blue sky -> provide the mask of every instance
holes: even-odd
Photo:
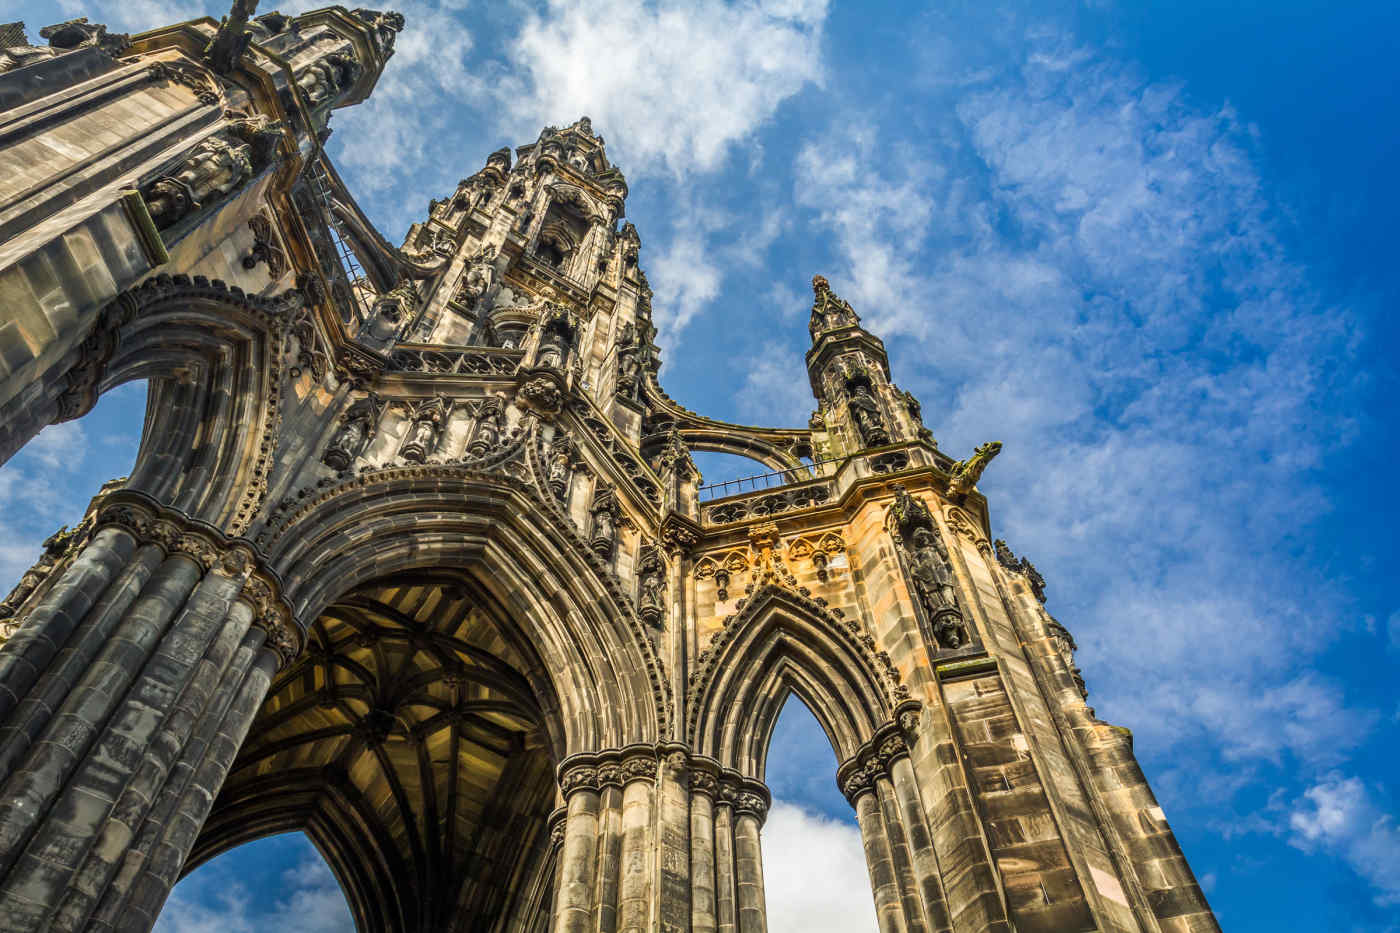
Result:
[[[803,425],[812,406],[802,368],[811,274],[823,272],[889,346],[896,381],[923,399],[925,420],[952,455],[994,438],[1006,446],[983,480],[996,531],[1048,577],[1050,610],[1073,631],[1098,715],[1134,730],[1138,754],[1226,930],[1400,930],[1399,759],[1400,597],[1396,597],[1395,366],[1399,288],[1392,218],[1400,214],[1400,124],[1393,63],[1400,9],[1381,2],[1018,2],[1011,0],[908,5],[785,0],[763,3],[500,3],[416,1],[400,5],[410,24],[374,98],[333,121],[332,154],[367,209],[393,240],[500,145],[532,142],[541,126],[589,115],[627,176],[665,350],[662,384],[685,405],[725,419]],[[770,780],[783,800],[764,835],[773,930],[874,929],[850,813],[828,783],[835,762],[808,715],[787,711]],[[1,472],[0,572],[15,578],[56,524],[73,519],[97,482],[127,470],[140,429],[141,392],[127,389],[80,422],[50,430]],[[253,928],[272,911],[314,930],[345,923],[332,881],[303,841],[288,836],[234,852],[190,877],[161,920],[164,931]],[[63,4],[20,3],[29,27],[80,14],[129,30],[216,9],[159,0]],[[833,899],[809,917],[795,904],[804,887]],[[749,468],[706,460],[707,480],[729,479]]]

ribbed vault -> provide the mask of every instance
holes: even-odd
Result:
[[[499,920],[531,907],[511,902],[520,876],[537,870],[547,852],[545,820],[553,805],[555,784],[547,723],[557,706],[537,657],[504,610],[470,575],[425,572],[394,575],[359,588],[326,609],[313,625],[303,658],[275,681],[196,846],[187,870],[242,842],[277,832],[303,829],[320,849],[343,885],[360,931],[494,930]]]

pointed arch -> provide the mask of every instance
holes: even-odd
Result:
[[[194,517],[239,534],[259,505],[270,465],[279,409],[282,334],[288,302],[249,295],[220,281],[160,274],[116,297],[98,314],[78,344],[57,358],[24,392],[0,407],[0,458],[8,458],[44,426],[77,418],[89,411],[102,393],[132,380],[149,379],[147,414],[140,451],[125,488],[143,492]]]
[[[762,779],[771,732],[786,701],[794,693],[816,716],[841,761],[853,756],[893,717],[897,706],[908,701],[908,689],[899,683],[899,675],[859,622],[848,620],[814,600],[770,583],[759,588],[701,654],[689,693],[688,737],[696,753],[717,759],[723,766]]]
[[[366,473],[324,491],[258,538],[272,567],[283,577],[285,594],[304,623],[317,618],[326,607],[368,581],[406,571],[465,571],[515,623],[535,660],[527,674],[538,695],[558,705],[544,711],[556,762],[573,753],[660,740],[669,733],[670,706],[667,675],[645,628],[619,581],[559,512],[526,483],[504,474],[478,472],[459,466],[395,467]]]

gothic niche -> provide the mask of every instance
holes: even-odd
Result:
[[[648,623],[659,626],[663,620],[666,601],[665,561],[659,548],[654,545],[646,545],[642,551],[638,567],[638,613]]]
[[[848,404],[851,420],[856,429],[863,448],[883,446],[890,443],[891,437],[889,427],[878,401],[874,396],[872,382],[867,372],[862,368],[856,368],[846,376],[845,385],[848,396]]]
[[[967,647],[971,641],[969,630],[958,601],[948,550],[934,524],[927,506],[909,494],[901,484],[893,487],[896,496],[891,511],[893,520],[891,532],[906,570],[926,634],[936,650],[954,650]]]
[[[452,403],[443,396],[419,402],[409,408],[410,425],[398,454],[406,461],[420,464],[436,453]]]
[[[456,298],[469,308],[475,310],[479,304],[485,304],[482,299],[491,295],[496,281],[496,270],[494,264],[496,256],[496,248],[489,246],[482,246],[469,259],[466,273],[463,277]]]
[[[636,338],[636,326],[631,322],[627,322],[620,332],[617,347],[617,373],[615,391],[617,396],[631,400],[636,400],[640,398],[642,375],[641,349]]]
[[[547,482],[554,495],[562,501],[566,500],[569,483],[572,477],[573,467],[576,454],[572,439],[567,434],[559,433],[549,446],[546,458],[546,473]]]
[[[610,559],[618,539],[618,527],[621,520],[621,510],[614,492],[610,487],[600,484],[596,490],[590,510],[592,521],[590,533],[590,545],[597,554],[605,560]]]
[[[221,199],[253,176],[256,170],[253,144],[230,132],[221,132],[205,138],[173,169],[142,188],[142,195],[155,226],[160,230],[166,230],[185,217],[214,201]]]
[[[568,360],[576,332],[576,327],[567,308],[561,305],[550,303],[546,307],[542,322],[539,343],[535,357],[534,367],[563,370]]]
[[[384,406],[373,392],[349,406],[342,416],[340,426],[322,457],[323,462],[337,471],[346,470],[364,450],[375,435]]]
[[[419,298],[417,288],[411,280],[404,278],[392,289],[374,301],[371,314],[362,328],[358,339],[381,351],[386,351],[392,347],[416,311]]]
[[[485,399],[478,410],[466,450],[471,457],[482,457],[499,444],[503,435],[505,418],[504,400],[499,396],[492,396]]]
[[[590,206],[581,193],[572,187],[560,186],[551,190],[552,199],[543,219],[534,249],[535,256],[552,268],[563,272],[567,271],[570,259],[584,241],[590,226],[589,217],[592,213]]]

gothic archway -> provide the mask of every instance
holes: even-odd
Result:
[[[147,416],[136,464],[125,486],[214,525],[241,532],[259,505],[271,459],[270,443],[275,435],[281,376],[281,335],[288,306],[282,301],[252,296],[216,280],[164,275],[152,278],[116,297],[97,314],[82,340],[49,363],[24,392],[0,405],[0,460],[7,459],[46,425],[81,417],[108,390],[134,380],[149,379]]]

